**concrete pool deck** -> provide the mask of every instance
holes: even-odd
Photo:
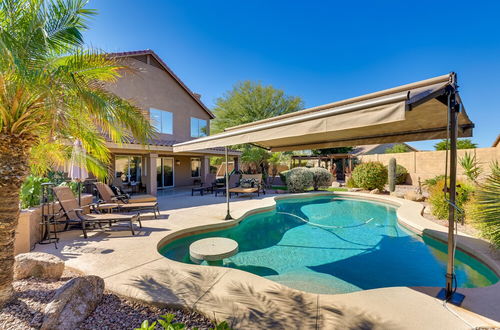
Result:
[[[253,274],[235,269],[185,264],[170,260],[159,254],[158,247],[178,237],[234,225],[239,221],[224,221],[225,211],[225,198],[212,196],[173,196],[159,197],[161,215],[159,219],[143,220],[143,228],[133,237],[127,227],[114,226],[112,230],[89,231],[89,239],[84,239],[78,230],[61,233],[57,250],[53,245],[38,245],[35,250],[57,255],[66,261],[66,266],[83,273],[101,276],[105,280],[106,288],[120,295],[153,304],[193,308],[212,318],[228,320],[235,329],[339,329],[361,327],[387,329],[468,329],[472,326],[500,327],[500,282],[488,287],[457,290],[467,294],[462,308],[449,305],[443,306],[442,302],[433,297],[440,288],[420,288],[398,287],[376,289],[336,295],[315,294],[295,290]],[[400,222],[416,231],[441,239],[446,239],[446,228],[419,216],[423,210],[420,204],[388,196],[341,192],[337,194],[381,201],[399,205],[398,218]],[[255,197],[251,199],[243,197],[231,199],[232,215],[236,220],[250,212],[272,209],[277,198],[300,196],[296,194]],[[457,245],[485,262],[500,275],[500,262],[484,241],[460,233]],[[458,313],[463,321],[453,313]]]

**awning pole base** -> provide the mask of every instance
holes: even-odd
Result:
[[[228,209],[228,211],[226,215],[225,220],[233,220],[233,218],[230,213]]]
[[[465,298],[465,295],[455,292],[448,292],[447,288],[442,288],[444,289],[441,289],[436,297],[440,300],[446,300],[447,302],[457,306],[460,306]]]

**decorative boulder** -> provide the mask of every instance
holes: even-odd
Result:
[[[349,188],[348,191],[351,192],[357,192],[362,191],[362,188]]]
[[[391,191],[390,195],[393,196],[400,198],[404,198],[404,193],[396,191],[392,192]]]
[[[371,189],[370,194],[380,194],[380,190],[377,188],[376,188],[372,190]]]
[[[419,202],[424,200],[424,199],[423,195],[418,193],[414,191],[409,191],[405,194],[404,198],[408,200],[415,201]]]
[[[97,276],[85,276],[71,279],[57,290],[50,303],[45,307],[44,318],[41,330],[54,330],[58,329],[63,330],[70,329],[74,329],[93,312],[99,303],[103,295],[104,287],[104,280]]]
[[[336,181],[332,181],[331,186],[332,187],[337,188],[341,186],[341,185],[340,183]]]
[[[15,257],[14,272],[14,279],[21,279],[31,277],[54,279],[59,279],[63,273],[64,267],[64,261],[58,257],[50,254],[39,252],[31,252],[29,253],[20,254]]]

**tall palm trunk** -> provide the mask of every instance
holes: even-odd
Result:
[[[15,230],[17,226],[19,213],[19,199],[20,189],[23,182],[29,171],[28,162],[28,157],[30,145],[30,138],[23,136],[15,136],[3,133],[0,133],[0,307],[13,298],[13,290],[12,286],[13,276]]]

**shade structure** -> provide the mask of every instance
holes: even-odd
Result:
[[[445,75],[389,89],[296,112],[226,129],[221,133],[173,145],[174,152],[183,152],[218,147],[250,143],[275,151],[315,149],[366,144],[391,143],[446,138],[448,123],[447,89],[455,82],[455,73]],[[471,137],[473,126],[462,105],[458,118],[459,137]]]

